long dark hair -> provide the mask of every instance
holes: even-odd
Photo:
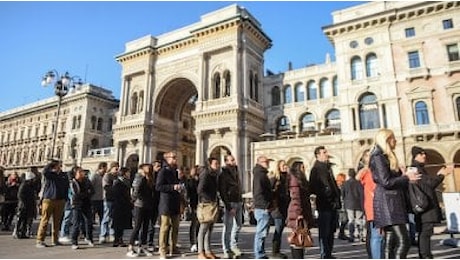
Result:
[[[292,165],[290,171],[291,174],[297,178],[302,189],[307,190],[308,190],[308,181],[306,178],[304,169],[301,168],[304,167],[304,163],[301,161],[295,161]]]

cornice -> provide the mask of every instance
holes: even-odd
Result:
[[[340,23],[330,25],[322,28],[325,34],[331,42],[334,42],[334,37],[351,32],[355,32],[373,27],[388,25],[395,22],[399,22],[434,14],[442,12],[446,10],[460,7],[460,2],[458,1],[444,2],[426,2],[402,8],[392,9],[376,14],[369,15]]]

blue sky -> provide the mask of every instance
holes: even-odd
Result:
[[[296,69],[314,63],[323,63],[327,52],[334,56],[333,46],[322,32],[321,27],[332,24],[332,12],[341,9],[357,5],[363,2],[312,2],[254,1],[232,2],[224,1],[178,2],[174,1],[128,2],[84,2],[0,2],[0,49],[2,53],[1,70],[2,80],[1,87],[0,112],[55,95],[51,87],[44,88],[40,84],[43,74],[50,69],[55,69],[60,73],[67,71],[84,79],[88,82],[112,90],[116,98],[120,98],[121,79],[121,67],[115,60],[115,56],[122,53],[127,42],[149,34],[156,36],[198,22],[202,15],[235,3],[245,7],[262,24],[262,28],[273,41],[273,46],[265,54],[265,68],[277,73],[285,71],[290,60]]]

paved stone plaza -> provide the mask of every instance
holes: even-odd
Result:
[[[0,231],[0,238],[1,258],[16,258],[64,259],[83,258],[100,259],[107,258],[111,259],[128,258],[126,255],[126,248],[114,248],[109,244],[100,245],[96,244],[94,248],[87,247],[84,241],[81,241],[81,249],[73,250],[68,246],[61,246],[39,249],[35,247],[35,239],[23,239],[21,240],[13,239],[10,232]],[[350,243],[346,241],[335,239],[334,256],[343,259],[358,258],[367,258],[365,244],[360,242]],[[439,241],[450,236],[441,232],[445,228],[441,226],[436,228],[436,233],[433,237],[433,252],[435,258],[448,259],[456,259],[460,258],[460,248],[456,248],[440,245]],[[241,247],[244,254],[244,258],[253,258],[253,242],[255,226],[244,225],[241,234]],[[179,241],[181,245],[181,251],[186,254],[179,256],[174,256],[173,259],[193,259],[198,255],[189,253],[188,230],[189,226],[189,222],[183,221],[180,228]],[[212,238],[212,246],[217,255],[222,256],[220,237],[223,224],[217,223]],[[315,246],[309,249],[305,257],[308,258],[319,258],[319,251],[317,234],[318,230],[315,227],[312,231],[315,241]],[[418,258],[417,247],[411,247],[408,258]],[[266,248],[269,255],[271,251],[271,235],[269,235]],[[290,255],[288,246],[285,242],[282,246],[282,251]],[[127,241],[131,231],[125,231],[125,241]],[[95,227],[95,237],[97,238],[99,229],[97,225]],[[154,254],[153,258],[159,258],[159,254]],[[45,242],[50,243],[49,237],[48,235]],[[285,230],[284,235],[287,236],[288,230]]]

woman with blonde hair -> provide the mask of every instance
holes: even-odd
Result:
[[[371,152],[369,167],[372,173],[373,179],[376,184],[374,196],[374,223],[376,228],[383,229],[385,234],[384,251],[385,258],[406,258],[410,247],[410,241],[406,225],[408,222],[408,215],[406,203],[406,192],[409,181],[414,181],[420,178],[416,172],[404,172],[404,170],[399,168],[398,160],[394,152],[396,145],[396,140],[393,131],[389,129],[380,129],[376,135],[375,140],[375,144]]]
[[[274,258],[287,258],[287,255],[280,252],[283,231],[285,226],[285,222],[287,215],[287,210],[290,198],[289,193],[287,181],[287,177],[289,168],[285,160],[278,160],[276,169],[268,174],[270,181],[273,193],[273,209],[271,213],[275,226],[275,232],[273,233],[272,248],[272,253]]]

